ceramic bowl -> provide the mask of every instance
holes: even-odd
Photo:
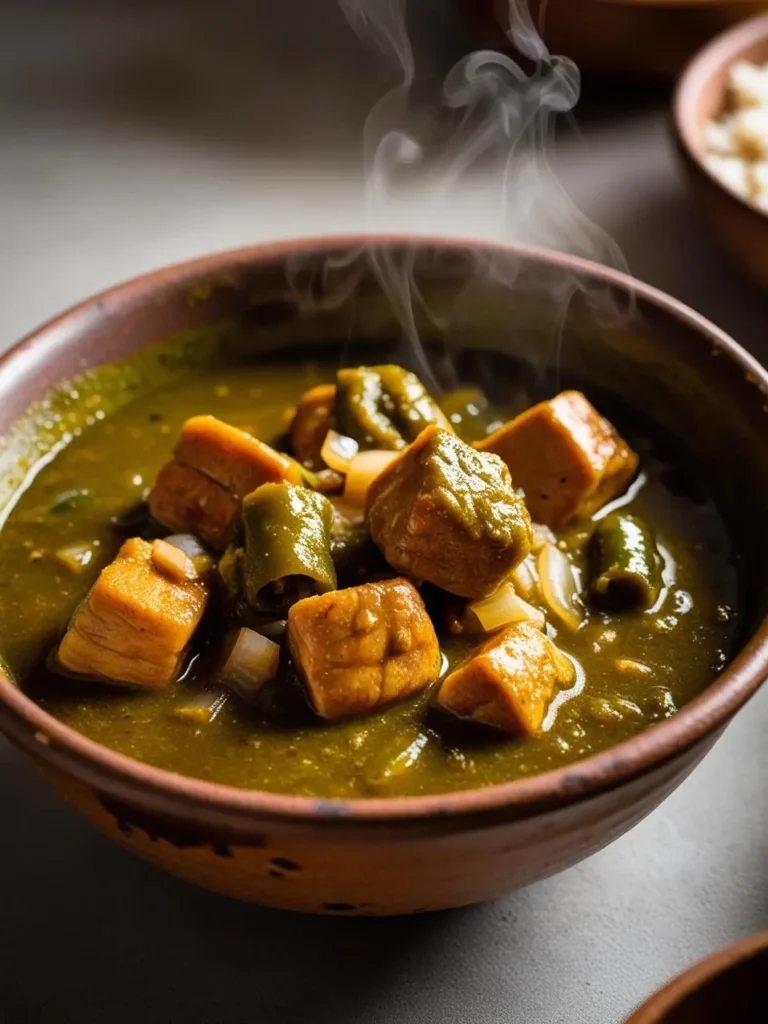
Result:
[[[716,38],[694,58],[681,77],[676,90],[673,109],[674,123],[678,146],[694,197],[707,217],[713,230],[725,246],[755,280],[768,287],[768,214],[724,186],[705,166],[704,124],[719,115],[725,105],[728,70],[735,61],[743,59],[759,63],[768,62],[768,13],[746,21]]]
[[[745,939],[708,957],[679,976],[657,993],[631,1016],[625,1024],[736,1024],[757,1024],[768,1019],[768,986],[765,981],[768,970],[768,931]]]
[[[94,297],[30,335],[0,361],[0,505],[13,499],[35,439],[17,423],[54,386],[96,365],[122,359],[153,342],[218,323],[240,324],[249,345],[263,357],[304,350],[330,351],[344,340],[363,361],[366,345],[395,338],[400,331],[370,265],[400,268],[411,276],[419,296],[419,335],[444,360],[459,348],[474,359],[492,359],[496,377],[512,366],[540,381],[554,370],[550,385],[576,378],[644,409],[662,428],[684,436],[692,457],[704,463],[732,534],[745,557],[743,632],[735,655],[718,679],[680,712],[614,748],[567,767],[494,787],[431,796],[360,800],[321,800],[237,789],[184,777],[143,764],[98,745],[53,719],[8,679],[0,677],[0,728],[51,785],[82,815],[123,846],[181,877],[239,898],[283,908],[342,914],[401,914],[479,902],[553,874],[587,857],[632,827],[672,791],[707,752],[731,718],[768,676],[768,536],[764,527],[768,510],[768,376],[758,364],[718,329],[664,294],[620,274],[561,254],[492,244],[376,237],[293,241],[212,256],[147,275]]]
[[[694,52],[720,31],[765,8],[764,0],[531,0],[530,6],[534,19],[551,52],[571,57],[582,70],[615,73],[639,79],[671,81]],[[508,0],[462,0],[467,15],[485,32],[490,43],[497,46],[505,44],[503,33],[509,32],[513,7]]]

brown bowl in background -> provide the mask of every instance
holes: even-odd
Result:
[[[626,1024],[763,1024],[768,1018],[768,931],[745,939],[708,957],[679,976],[653,996],[628,1019]]]
[[[183,878],[245,900],[296,910],[348,914],[400,914],[480,902],[553,874],[596,852],[647,815],[691,772],[735,714],[768,676],[768,447],[764,442],[768,413],[768,374],[722,332],[674,300],[617,272],[559,253],[465,241],[367,237],[295,241],[220,254],[149,274],[94,297],[33,333],[0,361],[0,510],[10,491],[2,486],[34,456],[35,435],[16,424],[54,386],[94,366],[127,358],[144,346],[180,333],[188,345],[196,330],[225,322],[239,325],[248,351],[269,359],[300,347],[310,355],[337,354],[343,341],[347,360],[364,362],[367,346],[399,336],[397,321],[366,260],[353,260],[352,253],[376,253],[378,265],[409,267],[420,301],[419,336],[445,354],[488,349],[502,380],[526,366],[538,377],[554,367],[560,380],[578,379],[633,404],[665,430],[685,435],[691,455],[704,464],[734,539],[745,555],[744,623],[738,651],[716,681],[677,714],[604,752],[563,768],[495,787],[419,797],[323,800],[236,789],[160,770],[107,749],[58,722],[0,673],[0,728],[54,789],[103,832],[132,851]]]
[[[677,142],[695,199],[707,217],[715,233],[730,252],[756,281],[768,287],[768,214],[724,186],[705,166],[704,123],[717,118],[725,106],[728,70],[738,59],[760,63],[768,61],[768,13],[749,20],[719,36],[697,55],[682,74],[675,93],[673,115]]]
[[[530,0],[531,13],[551,52],[572,58],[582,70],[615,73],[641,79],[671,81],[690,57],[713,36],[752,14],[765,9],[765,0]],[[508,45],[504,35],[510,28],[510,0],[460,0],[468,19],[476,25],[489,44],[498,47]]]

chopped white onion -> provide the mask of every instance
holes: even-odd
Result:
[[[539,630],[545,627],[545,614],[525,601],[516,592],[512,583],[505,583],[490,597],[467,604],[467,614],[477,620],[481,629],[488,634],[516,622],[526,621]]]
[[[346,477],[343,498],[348,504],[358,508],[365,506],[369,488],[374,481],[398,456],[398,452],[381,450],[371,450],[358,453],[350,462]]]
[[[185,553],[191,561],[198,575],[203,577],[213,568],[214,560],[198,538],[191,534],[175,534],[164,538],[165,542],[177,548]]]
[[[170,535],[164,538],[165,542],[182,551],[189,557],[193,559],[201,555],[206,555],[208,552],[195,535],[189,533],[177,534]]]
[[[555,544],[545,544],[540,550],[537,561],[540,591],[543,599],[553,615],[570,630],[576,630],[583,619],[584,611],[579,599],[577,579],[569,559]]]
[[[536,570],[536,563],[533,555],[529,555],[517,567],[510,576],[510,580],[519,596],[524,599],[529,600],[531,596],[535,594],[538,588],[538,578]]]
[[[553,532],[548,526],[534,522],[532,524],[533,540],[531,549],[535,554],[542,549],[545,544],[556,544],[556,538]]]
[[[197,572],[191,560],[182,549],[163,540],[154,540],[152,547],[152,561],[156,569],[173,582],[180,583],[196,578]]]
[[[229,694],[219,689],[214,690],[206,690],[173,709],[173,716],[198,724],[209,724],[217,717],[229,698]]]
[[[227,641],[228,652],[225,662],[218,674],[218,681],[244,698],[251,699],[257,695],[265,683],[272,679],[277,673],[280,655],[280,646],[255,631],[244,627],[228,634]]]
[[[321,458],[326,465],[337,472],[343,474],[348,473],[350,462],[358,454],[359,448],[358,442],[349,436],[343,435],[331,429],[327,433],[320,454]]]
[[[71,572],[77,575],[82,574],[86,570],[93,560],[94,552],[92,545],[88,543],[76,544],[58,549],[55,553],[56,560]]]

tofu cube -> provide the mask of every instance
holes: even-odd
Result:
[[[178,462],[193,467],[229,491],[236,499],[241,499],[264,483],[285,481],[296,484],[302,484],[299,468],[292,460],[251,435],[210,415],[200,415],[186,421],[174,454]]]
[[[534,521],[550,526],[560,526],[577,516],[588,516],[623,491],[637,470],[638,458],[609,422],[602,418],[581,392],[566,391],[525,411],[476,445],[479,450],[499,455],[509,468],[514,485],[523,489],[528,509]]]
[[[298,460],[312,470],[320,470],[323,465],[320,455],[330,424],[337,387],[333,384],[315,386],[304,393],[297,407],[290,429],[292,451]]]
[[[172,531],[193,533],[216,550],[223,551],[231,539],[242,499],[262,484],[284,480],[301,484],[300,467],[293,461],[252,436],[209,415],[192,417],[185,423],[172,460],[161,469],[149,498],[150,511],[156,519]]]
[[[102,571],[86,600],[76,612],[58,649],[58,661],[66,671],[98,679],[149,688],[164,688],[177,677],[186,649],[203,615],[208,599],[207,586],[197,579],[173,580],[159,569],[153,559],[153,545],[140,539],[130,539],[124,543],[115,560]]]
[[[223,552],[232,538],[241,504],[229,491],[197,470],[173,459],[160,470],[149,498],[149,506],[153,517],[174,533],[192,533],[214,550]]]
[[[514,489],[506,465],[495,455],[474,450],[451,432],[433,425],[428,427],[375,478],[367,494],[367,517],[371,536],[391,566],[415,579],[422,579],[464,598],[481,599],[493,593],[529,552],[532,540],[531,521],[520,492]]]
[[[496,634],[445,678],[441,684],[436,699],[438,706],[457,717],[495,728],[511,735],[535,736],[540,734],[549,703],[559,690],[573,684],[575,677],[574,665],[541,631],[525,622],[519,622]]]
[[[331,592],[299,601],[289,611],[287,625],[287,643],[296,667],[304,680],[312,703],[319,717],[332,719],[361,714],[419,691],[437,680],[441,667],[441,655],[435,630],[416,588],[406,579],[394,579]]]

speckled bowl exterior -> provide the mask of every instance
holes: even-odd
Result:
[[[654,995],[627,1020],[627,1024],[738,1024],[768,1020],[768,986],[765,981],[768,970],[768,931],[744,939],[725,949],[713,954],[683,973]]]
[[[677,146],[695,200],[708,220],[714,233],[732,255],[755,281],[768,288],[768,214],[726,188],[705,166],[704,124],[708,121],[717,118],[725,106],[728,70],[738,60],[747,60],[759,63],[768,62],[768,12],[741,24],[716,38],[693,59],[681,76],[674,95],[673,117]]]
[[[125,847],[178,876],[241,899],[300,911],[376,915],[412,913],[483,901],[553,874],[585,858],[631,828],[679,784],[709,749],[733,715],[768,676],[768,546],[764,526],[768,510],[768,376],[731,340],[681,304],[620,274],[556,253],[481,243],[376,237],[315,239],[264,246],[213,256],[145,276],[89,300],[35,332],[0,361],[0,480],[8,468],[16,422],[53,386],[95,365],[125,358],[147,344],[227,318],[246,325],[251,339],[279,355],[297,344],[329,347],[346,338],[360,348],[399,333],[390,309],[370,269],[370,255],[411,272],[421,297],[421,337],[439,343],[441,351],[492,348],[541,372],[556,359],[563,373],[575,373],[642,406],[663,427],[684,434],[695,457],[706,460],[727,521],[750,553],[745,589],[745,621],[739,651],[719,678],[681,712],[612,749],[562,769],[486,789],[395,799],[322,800],[235,789],[162,771],[104,748],[53,719],[8,679],[0,676],[0,728],[45,779],[85,818]]]

